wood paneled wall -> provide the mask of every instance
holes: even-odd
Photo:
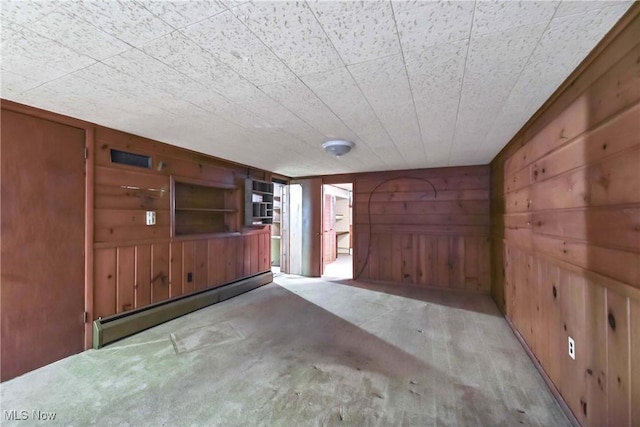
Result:
[[[606,39],[491,164],[492,254],[492,295],[525,341],[580,423],[590,426],[640,426],[640,8],[636,4]],[[576,359],[568,356],[568,337],[575,338]]]
[[[489,168],[485,166],[475,166],[361,174],[353,175],[354,189],[354,252],[356,257],[354,265],[354,276],[365,279],[433,287],[454,288],[489,292],[490,287],[489,202]],[[436,188],[437,198],[430,183]]]
[[[103,127],[97,127],[95,133],[95,195],[94,226],[95,252],[93,318],[104,317],[217,286],[270,269],[269,227],[243,229],[239,227],[230,233],[189,236],[171,237],[170,180],[171,175],[212,183],[238,185],[236,205],[239,209],[238,218],[243,218],[241,202],[247,169],[190,151]],[[111,163],[110,148],[151,156],[153,160],[153,168],[145,169]],[[145,226],[145,213],[149,209],[157,212],[156,226]],[[251,171],[259,179],[269,179],[262,171]]]

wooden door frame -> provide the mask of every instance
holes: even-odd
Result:
[[[356,204],[354,203],[356,190],[357,181],[356,178],[357,174],[353,174],[347,173],[348,174],[331,175],[322,177],[323,192],[324,190],[324,185],[332,185],[350,183],[352,184],[351,197],[352,197],[351,202],[352,205],[351,210],[351,232],[350,234],[351,244],[352,280],[356,280],[356,257],[357,256],[356,251],[355,239],[356,233]]]
[[[93,310],[93,274],[94,264],[93,260],[94,232],[94,153],[95,125],[82,120],[10,101],[0,98],[0,109],[14,112],[85,130],[85,150],[86,155],[85,168],[85,204],[84,272],[84,301],[85,311],[88,315],[84,323],[84,334],[83,341],[85,350],[92,348],[93,330],[92,314]]]

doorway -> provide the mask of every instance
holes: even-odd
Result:
[[[292,181],[282,188],[281,213],[281,260],[280,271],[283,273],[299,275],[310,277],[320,277],[322,272],[321,266],[322,262],[321,243],[322,227],[321,220],[322,182],[321,178],[306,178]]]
[[[342,183],[340,184],[323,184],[322,229],[322,257],[323,277],[339,279],[353,279],[353,267],[352,256],[353,252],[352,199],[353,183]]]

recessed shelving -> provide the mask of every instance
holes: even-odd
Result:
[[[173,226],[173,236],[224,233],[237,231],[237,216],[238,210],[236,206],[237,187],[226,183],[213,183],[176,177],[172,177],[173,196],[172,200]]]
[[[250,226],[256,226],[273,224],[273,183],[247,178],[245,181],[245,225]]]

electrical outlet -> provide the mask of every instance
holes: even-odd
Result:
[[[575,360],[576,355],[575,342],[573,338],[572,337],[568,337],[568,352],[570,357]]]
[[[155,225],[156,223],[156,212],[154,211],[146,211],[146,225]]]

